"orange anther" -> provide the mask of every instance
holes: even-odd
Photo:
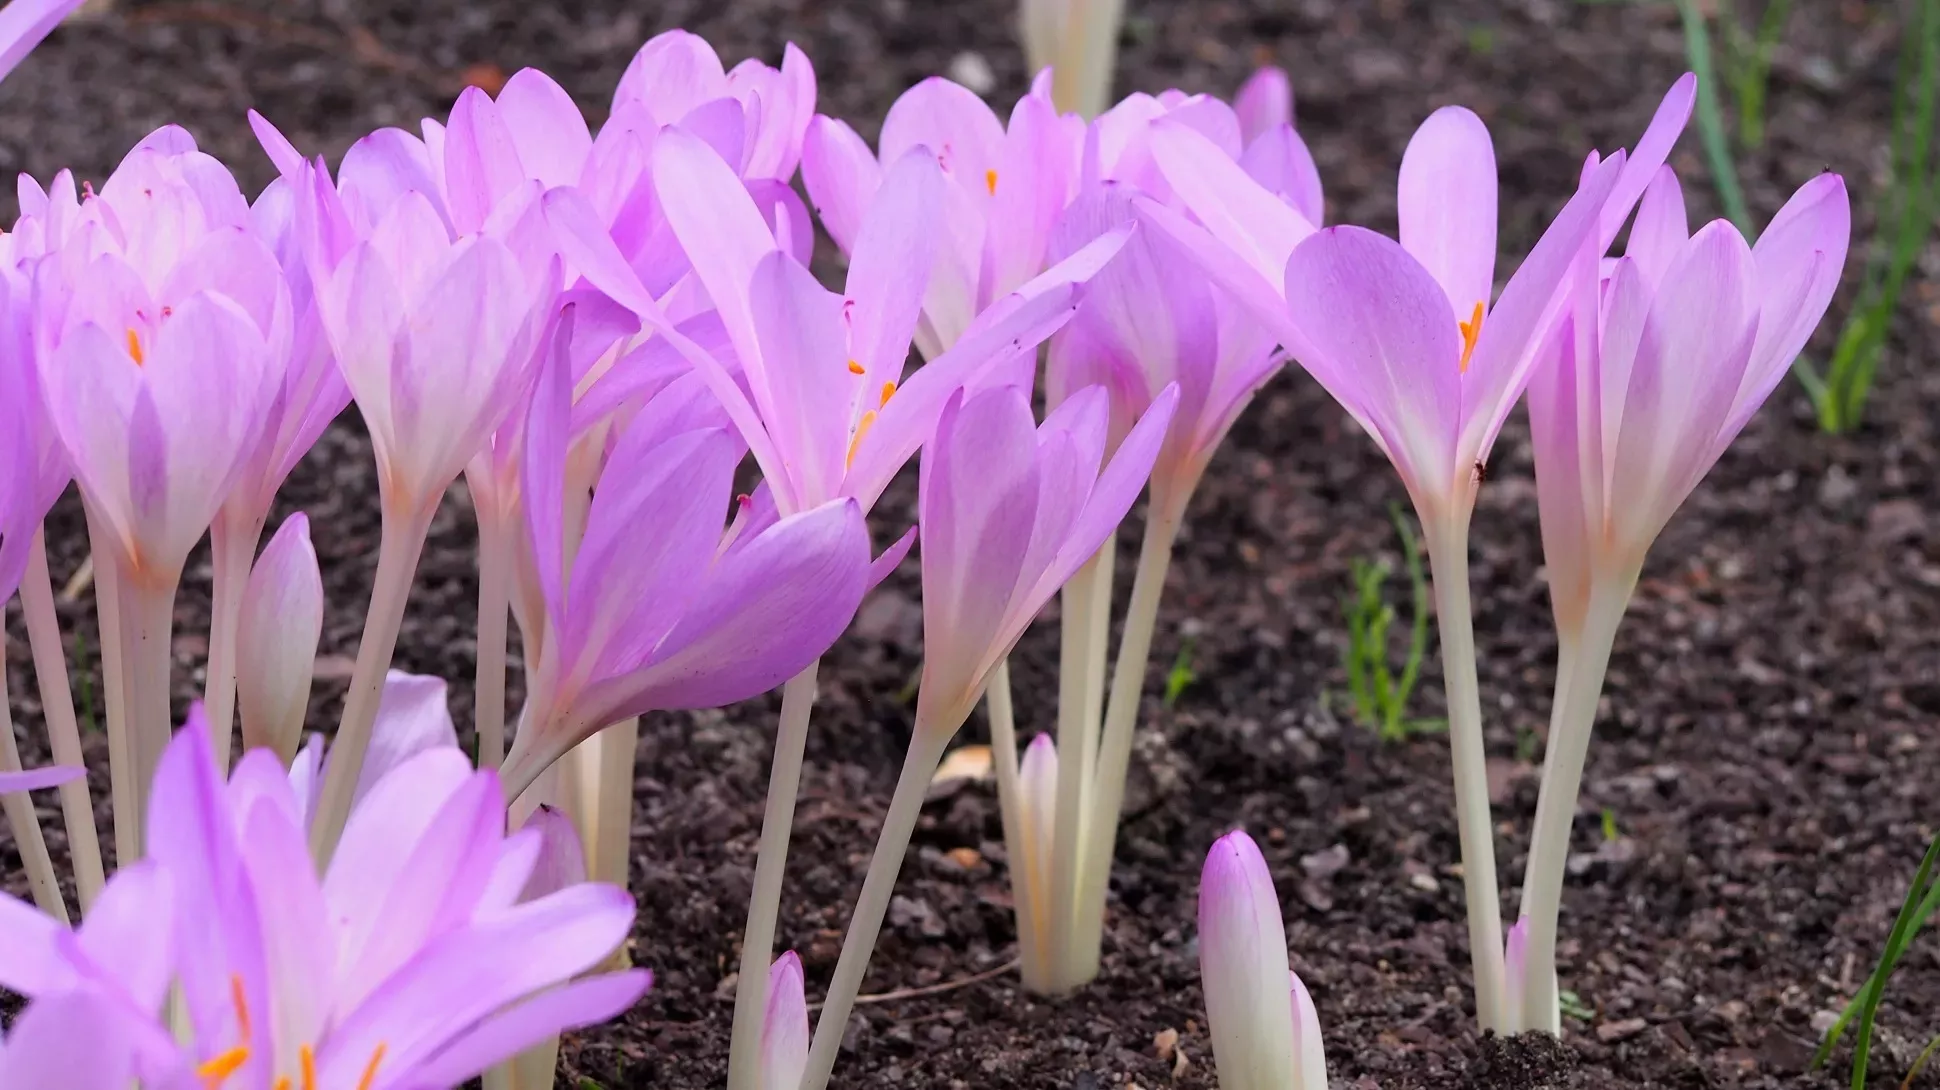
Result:
[[[239,1033],[246,1043],[252,1037],[251,1022],[248,1009],[246,992],[244,982],[239,974],[232,974],[230,980],[231,998],[239,1029]]]
[[[870,411],[864,413],[858,422],[854,435],[848,449],[845,465],[852,465],[857,449],[877,418],[877,412]]]
[[[866,373],[866,369],[856,360],[850,359],[847,364],[848,370],[851,374],[859,376]]]
[[[988,193],[993,196],[997,190],[998,182],[998,172],[994,169],[990,169],[985,172],[985,180]]]
[[[217,1090],[227,1079],[249,1061],[251,1051],[245,1046],[239,1046],[216,1056],[196,1068],[196,1075],[203,1080],[208,1090]]]
[[[138,367],[145,364],[144,354],[137,331],[130,327],[126,332],[126,341],[128,353]]]
[[[888,381],[883,384],[880,394],[879,406],[885,406],[896,391],[897,387],[896,383],[892,381]]]
[[[1464,343],[1460,359],[1460,369],[1462,373],[1466,372],[1479,339],[1486,308],[1482,302],[1476,302],[1470,321],[1457,323]]]
[[[361,1077],[356,1086],[356,1090],[370,1090],[375,1081],[378,1070],[386,1051],[386,1046],[380,1043],[376,1048]]]

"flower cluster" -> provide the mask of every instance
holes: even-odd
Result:
[[[728,1079],[734,1090],[820,1090],[827,1084],[931,776],[980,701],[988,704],[1025,986],[1060,993],[1096,976],[1120,808],[1162,592],[1195,488],[1248,401],[1292,359],[1322,385],[1393,462],[1425,526],[1440,619],[1479,1022],[1495,1031],[1556,1030],[1555,921],[1571,812],[1611,642],[1651,541],[1780,379],[1825,311],[1844,264],[1849,211],[1836,175],[1809,182],[1754,245],[1722,221],[1690,232],[1669,154],[1693,107],[1693,79],[1675,84],[1633,151],[1591,156],[1535,246],[1496,292],[1498,189],[1490,132],[1475,114],[1449,106],[1423,123],[1399,163],[1400,238],[1324,222],[1324,192],[1283,72],[1263,69],[1230,102],[1175,90],[1105,103],[1116,4],[1025,4],[1032,53],[1053,61],[1004,119],[967,88],[931,78],[895,101],[875,146],[816,109],[816,74],[802,52],[728,68],[702,39],[671,30],[640,49],[596,132],[561,86],[535,69],[460,95],[447,118],[370,133],[332,166],[249,116],[278,179],[253,198],[180,127],[152,132],[103,183],[21,180],[21,217],[0,239],[0,599],[20,591],[55,765],[24,772],[0,691],[0,789],[38,908],[0,899],[0,983],[34,1000],[0,1049],[0,1085],[382,1090],[450,1086],[481,1073],[494,1090],[549,1085],[560,1032],[616,1016],[648,987],[623,946],[634,912],[625,892],[638,718],[783,692],[772,774],[742,951]],[[911,548],[920,548],[925,658],[909,750],[812,1038],[800,961],[773,957],[782,880],[820,662]],[[1522,922],[1505,944],[1499,913],[1466,572],[1469,521],[1495,438],[1527,390],[1562,663]],[[1215,1055],[1230,1087],[1325,1087],[1315,1006],[1288,967],[1278,905],[1259,849],[1240,832],[1215,844],[1202,881],[1201,948]],[[383,528],[359,652],[335,732],[304,741],[326,601],[306,517],[290,516],[257,555],[279,488],[328,425],[353,402],[371,438]],[[473,755],[460,748],[441,682],[390,670],[431,518],[462,476],[478,522],[480,599]],[[115,865],[100,856],[40,527],[71,480],[85,509],[102,643]],[[1019,756],[1006,661],[1033,619],[1063,594],[1058,728]],[[213,550],[213,611],[203,700],[178,731],[171,715],[173,605],[191,552],[206,534]],[[71,0],[16,0],[0,11],[0,76],[73,5]],[[60,788],[79,927],[24,792]],[[871,510],[919,452],[917,521],[872,541]],[[1115,626],[1112,590],[1119,528],[1150,486],[1132,594]],[[848,261],[839,290],[810,272],[818,220]],[[524,706],[507,717],[507,644],[515,622],[526,668]]]

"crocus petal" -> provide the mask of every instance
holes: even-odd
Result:
[[[1730,412],[1757,332],[1756,271],[1749,248],[1732,225],[1719,220],[1699,231],[1664,278],[1651,311],[1630,377],[1621,433],[1616,442],[1609,509],[1621,515],[1625,546],[1636,560],[1714,461],[1714,440]]]
[[[1751,360],[1717,444],[1719,453],[1735,437],[1779,382],[1809,340],[1828,307],[1844,270],[1851,232],[1849,199],[1842,177],[1826,173],[1803,186],[1770,223],[1753,248],[1761,306],[1758,336]]]
[[[32,905],[9,896],[0,895],[0,931],[8,936],[8,941],[0,944],[0,984],[10,991],[30,998],[72,990],[79,981],[75,968],[57,949],[55,938],[64,929],[53,918]]]
[[[1051,230],[1067,202],[1076,179],[1073,135],[1050,102],[1043,97],[1027,95],[1016,103],[1005,136],[1002,164],[986,180],[991,196],[978,298],[995,299],[1017,288],[1044,265]]]
[[[286,765],[295,757],[308,707],[314,663],[323,625],[323,586],[306,516],[299,512],[286,519],[253,567],[243,597],[237,644],[238,705],[245,748],[267,747]]]
[[[414,1085],[453,1086],[475,1077],[491,1066],[566,1031],[610,1021],[631,1008],[650,987],[653,979],[647,970],[630,970],[576,981],[517,1004],[479,1023],[475,1028],[439,1049],[436,1054],[412,1069]]]
[[[1400,167],[1399,218],[1401,244],[1443,285],[1457,322],[1469,322],[1478,303],[1485,309],[1493,296],[1497,217],[1497,171],[1491,138],[1486,126],[1473,112],[1461,107],[1444,107],[1430,116],[1414,133]]]
[[[69,13],[81,6],[82,0],[14,0],[0,10],[0,79],[4,79]]]
[[[893,163],[854,237],[845,293],[853,308],[848,313],[850,356],[861,368],[864,393],[871,393],[884,382],[899,382],[936,256],[936,232],[929,228],[941,204],[943,179],[929,150],[918,148]]]
[[[1639,198],[1656,177],[1659,168],[1664,164],[1690,118],[1696,101],[1697,81],[1694,73],[1686,73],[1677,80],[1667,92],[1633,152],[1629,154],[1624,170],[1612,189],[1602,212],[1597,239],[1599,254],[1608,251]]]
[[[1047,573],[1042,576],[1025,605],[1032,617],[1098,550],[1120,524],[1146,485],[1181,400],[1176,383],[1161,391],[1121,443],[1102,472],[1066,534]]]
[[[1680,184],[1671,168],[1663,166],[1644,193],[1626,246],[1625,255],[1635,260],[1647,283],[1654,289],[1689,239],[1688,221]]]
[[[64,1090],[120,1090],[129,1084],[134,1062],[128,1037],[99,1001],[80,993],[35,1001],[22,1012],[0,1049],[0,1084],[24,1089],[60,1087]]]
[[[1525,914],[1511,927],[1505,940],[1506,990],[1505,1004],[1512,1019],[1519,1019],[1530,1028],[1541,1028],[1533,1025],[1528,1012],[1523,1011],[1524,997],[1524,981],[1527,953],[1529,917]]]
[[[904,560],[916,541],[918,532],[916,527],[912,527],[881,553],[871,564],[866,581],[866,591],[873,590],[891,574]]]
[[[1261,136],[1283,125],[1292,125],[1294,101],[1291,82],[1284,70],[1272,65],[1257,69],[1236,94],[1233,105],[1240,122],[1243,141],[1249,146]]]
[[[963,191],[989,198],[989,173],[1002,169],[1005,128],[985,102],[967,88],[940,77],[931,77],[915,85],[898,97],[885,116],[879,146],[881,161],[893,164],[916,146],[929,147],[944,171]]]
[[[544,183],[547,188],[578,183],[594,143],[583,114],[562,87],[542,72],[527,67],[514,74],[497,96],[496,105],[526,175]]]
[[[767,1004],[761,1038],[761,1090],[796,1090],[806,1068],[810,1041],[810,1032],[803,970],[798,956],[790,950],[775,961],[771,969]]]
[[[1210,851],[1201,877],[1198,924],[1202,981],[1215,1060],[1221,1085],[1229,1090],[1268,1090],[1297,1086],[1295,1059],[1295,1007],[1289,985],[1291,979],[1280,907],[1267,866],[1255,843],[1241,831],[1222,837]]]
[[[268,1008],[257,1013],[270,1023],[260,1039],[275,1044],[270,1066],[287,1071],[298,1062],[298,1044],[316,1040],[330,1011],[336,949],[321,887],[308,850],[305,827],[274,807],[259,807],[247,817],[241,835],[241,852],[260,911]]]
[[[1374,427],[1377,438],[1417,497],[1439,495],[1453,486],[1463,381],[1456,325],[1449,316],[1448,297],[1431,273],[1397,242],[1359,227],[1334,227],[1318,233],[1298,248],[1287,265],[1286,292],[1291,319],[1312,339],[1312,354],[1301,359],[1322,385]]]
[[[1324,1053],[1324,1044],[1317,1010],[1306,987],[1297,974],[1291,974],[1291,996],[1295,1011],[1295,1027],[1294,1042],[1299,1080],[1295,1085],[1296,1090],[1327,1090],[1328,1085]]]
[[[55,765],[42,768],[18,772],[0,773],[0,794],[33,791],[54,787],[80,778],[85,775],[85,769],[78,766]]]
[[[643,45],[630,63],[615,92],[615,105],[630,101],[646,105],[663,125],[678,121],[698,105],[722,97],[727,91],[726,75],[717,53],[703,38],[683,30],[670,30],[658,35]]]
[[[1263,187],[1204,136],[1178,122],[1162,120],[1151,125],[1151,148],[1155,161],[1179,199],[1219,241],[1231,248],[1271,285],[1280,286],[1287,261],[1297,245],[1314,233],[1314,226],[1304,216]]]
[[[524,827],[537,833],[538,847],[536,857],[518,896],[519,902],[532,901],[587,881],[587,868],[580,836],[570,817],[565,812],[543,804],[527,819]]]
[[[446,682],[440,677],[411,674],[395,669],[387,671],[365,759],[353,797],[354,802],[367,796],[384,778],[417,755],[442,747],[456,748],[459,742],[449,708]]]
[[[882,179],[882,169],[866,143],[844,122],[818,114],[808,125],[801,166],[803,183],[818,216],[841,252],[853,253],[864,216]]]
[[[789,486],[784,493],[798,505],[813,505],[834,497],[845,471],[857,402],[874,391],[869,375],[852,375],[847,352],[843,299],[825,290],[806,268],[781,251],[773,251],[754,269],[747,300],[754,314],[770,402],[762,414],[770,436],[783,453]],[[913,326],[914,306],[904,311]]]
[[[1317,167],[1306,144],[1290,125],[1282,125],[1265,132],[1249,142],[1239,162],[1245,172],[1269,191],[1293,206],[1309,223],[1318,226],[1324,221],[1324,193]]]

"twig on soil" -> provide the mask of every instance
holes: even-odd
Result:
[[[994,968],[959,979],[922,987],[898,989],[883,993],[858,995],[854,1001],[855,1005],[893,1002],[941,994],[987,981],[1018,968],[1021,960],[1014,958]],[[818,1002],[809,1005],[809,1010],[819,1010],[824,1004]]]

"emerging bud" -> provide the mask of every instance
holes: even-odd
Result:
[[[1317,1015],[1303,985],[1289,970],[1281,911],[1265,861],[1252,839],[1238,830],[1215,842],[1202,873],[1199,912],[1201,970],[1216,1064],[1224,1090],[1325,1090],[1326,1080]]]
[[[570,817],[554,807],[542,805],[526,820],[523,828],[537,830],[540,842],[537,859],[520,895],[520,902],[528,902],[587,881],[588,877],[584,851],[577,829]]]
[[[762,1090],[798,1090],[805,1072],[810,1044],[810,1030],[805,995],[803,970],[798,955],[789,950],[774,962],[771,971],[766,1012],[761,1041]]]
[[[1021,843],[1010,848],[1013,872],[1013,897],[1017,901],[1021,951],[1027,987],[1048,992],[1056,990],[1049,976],[1056,959],[1052,950],[1053,914],[1056,902],[1052,887],[1059,765],[1058,751],[1050,734],[1039,734],[1026,749],[1019,771],[1019,835]]]
[[[296,753],[305,719],[323,617],[323,591],[316,554],[310,540],[307,517],[299,512],[284,522],[252,569],[244,596],[238,642],[238,697],[245,749],[268,748],[288,767]]]

